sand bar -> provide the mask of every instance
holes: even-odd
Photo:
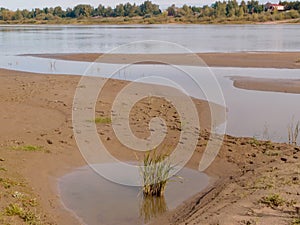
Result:
[[[104,63],[122,63],[126,64],[135,63],[142,64],[157,63],[199,66],[207,65],[211,67],[238,67],[261,68],[279,68],[300,69],[300,52],[240,52],[236,53],[208,53],[186,54],[100,54],[96,53],[68,54],[34,54],[30,56],[59,59],[91,62],[96,61]]]
[[[264,78],[242,77],[231,77],[232,81],[233,79],[233,84],[235,87],[247,90],[265,91],[272,92],[278,92],[289,93],[300,94],[300,79],[276,79]]]

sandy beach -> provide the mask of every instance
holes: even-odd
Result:
[[[0,95],[1,108],[0,113],[0,192],[1,224],[25,224],[23,216],[9,216],[6,208],[11,204],[20,205],[27,212],[34,212],[35,220],[42,224],[54,224],[73,225],[81,223],[73,214],[64,208],[57,189],[57,180],[63,175],[86,164],[75,142],[72,124],[72,106],[74,94],[80,78],[79,76],[73,76],[37,74],[0,69],[0,78],[1,82]],[[189,199],[176,209],[163,215],[151,223],[156,224],[291,224],[299,218],[295,207],[300,201],[299,187],[300,183],[300,151],[299,147],[282,143],[272,143],[268,141],[259,141],[253,138],[241,138],[225,136],[220,152],[213,163],[205,172],[217,181],[204,191]],[[181,127],[179,119],[175,109],[168,103],[158,98],[151,99],[151,105],[146,97],[131,110],[130,126],[138,138],[146,138],[149,134],[148,123],[152,117],[159,115],[165,119],[169,134],[160,148],[166,145],[172,146],[177,145]],[[299,68],[300,53],[239,53],[225,54],[199,54],[209,66],[293,68]],[[299,93],[299,81],[287,80],[274,80],[247,78],[234,78],[234,85],[239,88],[268,91]],[[194,154],[186,166],[196,170],[209,139],[210,109],[207,102],[193,99],[198,112],[202,129]],[[99,123],[96,130],[112,155],[121,160],[132,160],[136,157],[131,150],[118,141],[110,123]],[[118,93],[129,82],[117,80],[109,80],[98,98],[96,106],[96,118],[106,118],[110,116],[112,104]],[[92,61],[98,58],[100,54],[63,54],[47,55],[37,55],[43,57],[69,60]],[[120,56],[104,56],[108,63],[141,61],[139,54],[127,57]],[[182,58],[181,64],[198,65],[199,61],[191,62],[187,56]],[[168,62],[178,63],[178,56],[168,57]],[[270,199],[272,196],[281,200],[278,204]],[[226,110],[220,106],[214,105],[214,110]],[[166,54],[156,60],[165,62]],[[140,84],[142,89],[147,84]],[[147,62],[147,57],[141,60]]]

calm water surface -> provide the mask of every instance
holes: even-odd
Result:
[[[121,45],[136,41],[151,40],[156,40],[172,42],[183,46],[194,52],[224,52],[247,51],[300,51],[300,25],[288,25],[283,25],[146,25],[114,26],[110,25],[96,26],[29,26],[0,26],[0,43],[1,55],[9,55],[33,53],[70,53],[77,52],[106,52]],[[132,49],[132,52],[146,51],[150,52],[153,50],[145,44],[144,49]],[[162,53],[172,52],[175,50],[171,49],[161,49]]]

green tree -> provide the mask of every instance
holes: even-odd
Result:
[[[93,10],[92,15],[93,16],[104,16],[105,14],[106,9],[105,6],[104,7],[101,3],[98,7]]]
[[[129,2],[127,3],[123,6],[124,10],[124,16],[130,16],[130,17],[134,16],[134,11],[133,9],[132,11],[133,7]]]
[[[228,17],[232,17],[236,15],[237,14],[238,14],[239,7],[237,1],[235,0],[230,0],[227,2],[226,9],[226,16]]]
[[[125,13],[124,5],[123,4],[119,4],[119,6],[118,4],[114,10],[114,16],[120,17],[124,17]]]
[[[285,1],[281,1],[278,3],[284,6],[286,10],[293,10],[291,9],[298,10],[299,12],[300,8],[300,2],[298,1],[290,1],[292,2]]]
[[[241,6],[240,6],[237,13],[237,17],[241,18],[242,17],[244,16],[245,12],[244,13],[244,8]]]
[[[89,17],[91,14],[93,10],[93,7],[91,5],[85,4],[78,4],[80,5],[75,6],[73,10],[73,16],[77,18],[82,16],[85,17]]]
[[[56,6],[53,10],[53,15],[56,16],[61,17],[62,18],[66,16],[66,14],[64,10],[59,6]]]
[[[22,20],[24,18],[21,11],[18,9],[17,9],[13,15],[12,18],[12,20]]]
[[[112,17],[114,15],[114,11],[110,6],[106,8],[104,13],[104,17]]]
[[[154,4],[150,1],[146,1],[140,5],[141,16],[145,16],[147,14],[152,15],[156,15],[161,14],[161,10],[160,10],[158,5]]]
[[[24,9],[21,11],[23,18],[27,18],[28,19],[33,18],[33,16],[32,12],[28,11],[30,10]]]
[[[242,0],[240,4],[240,6],[242,9],[244,13],[248,13],[248,10],[246,2],[243,0]]]
[[[8,21],[13,19],[14,12],[7,9],[1,8],[0,15],[1,20]]]
[[[200,13],[200,16],[203,17],[213,17],[215,12],[214,8],[207,6],[209,5],[204,5]]]
[[[132,6],[130,3],[126,3],[124,6],[125,16],[127,16],[132,17],[137,16],[141,14],[140,7],[135,4],[135,2]]]
[[[34,18],[38,16],[40,14],[44,12],[40,9],[38,7],[37,9],[36,7],[33,11],[33,16]]]
[[[191,7],[185,4],[184,4],[182,8],[183,15],[186,16],[193,14],[191,13],[193,12]]]
[[[46,14],[49,14],[50,13],[50,9],[47,7],[45,8],[43,8],[42,12]]]
[[[200,8],[195,6],[192,6],[191,8],[194,14],[195,13],[200,13]]]
[[[252,0],[250,1],[248,1],[247,4],[248,12],[251,13],[259,13],[263,12],[264,8],[264,5],[260,5],[259,2],[260,1]]]
[[[174,3],[173,5],[167,8],[168,16],[176,16],[176,7]]]
[[[221,2],[222,1],[218,1],[213,4],[213,8],[215,9],[215,16],[218,18],[222,17],[226,17],[226,12],[227,14],[226,7],[227,5],[225,1]]]
[[[69,17],[74,18],[75,16],[73,10],[74,9],[68,8],[66,10],[66,17]]]

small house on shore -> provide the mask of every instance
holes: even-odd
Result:
[[[264,8],[266,12],[267,11],[268,11],[272,12],[276,10],[279,11],[284,11],[285,9],[286,8],[282,5],[278,4],[273,4],[269,2],[267,3],[266,3]]]

